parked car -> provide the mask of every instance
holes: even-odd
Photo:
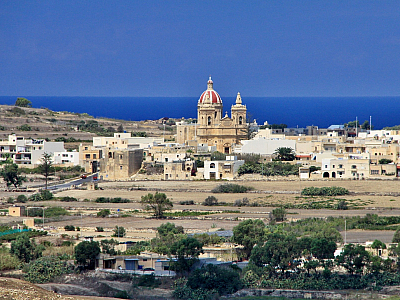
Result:
[[[86,179],[87,177],[88,176],[84,174],[82,175],[81,176],[82,179]]]

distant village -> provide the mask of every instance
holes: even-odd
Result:
[[[227,180],[237,179],[239,168],[245,164],[244,156],[259,156],[259,163],[265,163],[279,159],[279,149],[289,149],[293,156],[285,162],[298,166],[298,175],[300,179],[385,179],[400,177],[400,145],[400,130],[369,130],[369,124],[362,129],[356,121],[353,127],[342,125],[332,125],[326,129],[316,126],[308,126],[304,128],[292,128],[266,123],[260,126],[251,120],[247,120],[247,107],[242,102],[240,93],[237,94],[236,102],[231,108],[231,116],[223,112],[222,99],[213,87],[213,82],[210,77],[207,83],[207,90],[202,93],[197,104],[198,115],[197,120],[183,119],[175,122],[176,132],[171,141],[167,141],[164,130],[163,137],[133,137],[131,133],[123,132],[114,133],[113,137],[95,136],[92,143],[80,143],[79,150],[65,151],[64,142],[48,141],[44,139],[31,139],[13,134],[6,140],[0,142],[1,159],[5,160],[8,156],[18,165],[33,168],[40,164],[44,153],[49,153],[55,166],[82,166],[87,173],[97,173],[100,180],[121,181],[140,179],[165,180],[192,180],[196,179]],[[157,121],[165,128],[168,118]],[[221,155],[211,155],[217,152]]]

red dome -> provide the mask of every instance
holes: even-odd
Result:
[[[208,94],[210,98],[212,103],[214,104],[215,103],[222,104],[222,102],[221,98],[217,92],[213,90],[207,90],[203,92],[199,99],[199,103],[203,103],[205,101],[206,97],[207,93]]]

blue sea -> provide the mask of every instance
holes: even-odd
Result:
[[[400,125],[400,97],[243,97],[242,101],[246,106],[251,119],[256,119],[258,124],[263,124],[267,120],[269,124],[276,123],[283,123],[291,127],[304,127],[310,125],[314,125],[325,128],[333,124],[344,124],[357,118],[362,123],[371,118],[375,130],[388,126]],[[30,100],[36,108],[44,107],[56,111],[65,111],[83,113],[87,113],[96,117],[104,117],[136,121],[143,120],[152,120],[164,117],[177,118],[197,118],[197,103],[198,97],[179,97],[175,98],[163,97],[57,97],[21,96]],[[236,101],[234,97],[223,97],[224,110],[230,115],[230,107]],[[14,105],[17,96],[0,96],[0,104]]]

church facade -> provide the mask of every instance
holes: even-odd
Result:
[[[182,124],[177,126],[177,142],[181,144],[189,144],[192,140],[199,144],[205,144],[209,146],[216,146],[217,151],[228,154],[232,153],[234,144],[239,144],[241,140],[247,139],[247,130],[246,117],[247,107],[243,105],[240,93],[237,94],[236,100],[235,104],[231,106],[231,117],[226,113],[223,117],[223,105],[221,97],[213,88],[213,82],[210,77],[207,83],[207,90],[202,93],[198,101],[197,108],[197,124]]]

